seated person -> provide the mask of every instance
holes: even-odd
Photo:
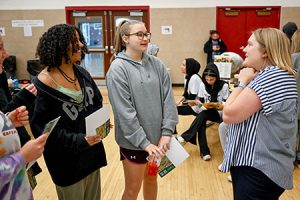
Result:
[[[197,116],[193,122],[188,130],[184,132],[181,136],[178,136],[178,141],[187,141],[191,143],[196,145],[196,136],[198,131],[198,141],[200,148],[200,153],[203,157],[202,158],[206,161],[211,159],[210,151],[207,144],[206,135],[206,123],[208,120],[216,122],[222,121],[221,116],[223,110],[217,110],[217,108],[208,108],[208,109],[201,111]],[[229,88],[228,84],[224,81],[220,79],[219,72],[217,66],[213,63],[209,63],[206,67],[203,73],[202,80],[205,86],[204,103],[213,102],[221,104],[228,98],[229,94]]]
[[[182,98],[178,101],[176,103],[179,116],[180,115],[196,115],[200,113],[201,109],[198,105],[190,106],[186,103],[190,100],[200,100],[200,97],[203,97],[203,91],[205,90],[205,87],[201,79],[201,77],[198,73],[201,67],[199,63],[195,59],[191,58],[186,58],[182,63],[181,68],[181,72],[186,75],[185,77],[184,92]]]

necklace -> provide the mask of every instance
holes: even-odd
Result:
[[[77,78],[74,73],[74,79],[69,76],[62,70],[58,67],[59,68],[57,68],[64,78],[69,82],[73,84],[74,84],[75,87],[76,85]]]

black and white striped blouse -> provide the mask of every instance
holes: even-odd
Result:
[[[249,83],[247,87],[252,88],[258,96],[262,104],[262,108],[243,122],[236,124],[231,124],[229,127],[227,142],[222,169],[224,171],[229,171],[231,166],[251,166],[261,171],[279,186],[286,189],[292,188],[293,164],[295,157],[295,150],[297,127],[297,111],[298,101],[295,77],[290,74],[286,71],[274,66],[270,66],[260,71],[258,75]]]

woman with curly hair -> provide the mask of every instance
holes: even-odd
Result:
[[[84,118],[102,107],[102,96],[89,73],[83,68],[75,63],[80,63],[82,56],[86,51],[86,44],[79,29],[73,26],[65,24],[59,24],[50,28],[41,37],[38,45],[36,54],[39,58],[41,64],[45,67],[38,76],[35,82],[37,90],[37,96],[35,110],[31,120],[31,125],[32,131],[35,137],[41,135],[46,123],[55,118],[61,116],[60,120],[49,137],[45,147],[44,158],[52,179],[56,186],[58,199],[73,199],[80,200],[87,199],[91,200],[95,199],[99,200],[101,195],[100,176],[99,168],[107,165],[106,156],[103,144],[99,136],[86,136],[85,122]]]

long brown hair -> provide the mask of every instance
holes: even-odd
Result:
[[[116,30],[114,40],[114,48],[115,52],[113,56],[112,56],[110,61],[112,62],[115,58],[116,55],[120,52],[126,49],[126,45],[123,40],[122,38],[124,35],[128,35],[130,34],[131,26],[135,24],[144,24],[143,22],[135,20],[123,20],[119,25]]]
[[[265,50],[269,61],[273,66],[276,66],[282,69],[287,71],[291,74],[295,75],[295,73],[292,68],[291,53],[290,42],[289,40],[283,32],[277,29],[273,28],[260,28],[256,30],[253,33],[258,43],[260,44],[261,48]]]

